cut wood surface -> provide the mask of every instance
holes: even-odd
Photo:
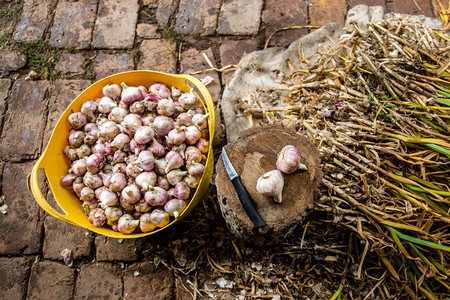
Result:
[[[224,167],[222,157],[220,157],[216,165],[216,184],[220,208],[223,216],[230,230],[236,237],[255,242],[274,243],[278,242],[291,233],[303,220],[309,211],[313,208],[314,202],[318,195],[318,186],[323,175],[320,169],[320,154],[316,147],[305,137],[280,125],[266,125],[264,126],[256,126],[242,132],[238,139],[234,142],[225,146],[227,153],[243,184],[251,196],[258,212],[268,225],[264,228],[256,229],[244,210],[236,192]],[[259,177],[265,173],[276,168],[277,155],[285,145],[294,145],[300,153],[300,161],[307,166],[308,170],[304,171],[297,171],[288,175],[284,174],[283,203],[275,203],[273,198],[259,194],[256,190],[256,183]]]

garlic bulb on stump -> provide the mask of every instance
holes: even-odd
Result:
[[[291,145],[287,145],[280,151],[277,157],[276,166],[277,170],[286,174],[290,174],[297,170],[307,170],[307,168],[304,164],[300,163],[300,157],[298,151],[295,147]]]
[[[260,194],[274,197],[274,201],[278,203],[282,203],[282,192],[284,184],[284,179],[282,173],[278,170],[271,170],[258,178],[257,182],[256,189]]]

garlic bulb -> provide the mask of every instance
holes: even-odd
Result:
[[[284,179],[282,173],[278,170],[272,170],[259,177],[257,181],[256,189],[260,194],[274,197],[274,201],[278,203],[282,203],[282,192],[284,184]]]
[[[139,219],[140,223],[139,224],[141,231],[145,233],[145,232],[149,232],[154,230],[157,226],[153,223],[151,217],[151,213],[147,213],[149,212],[142,214]]]
[[[104,96],[108,97],[112,99],[116,99],[120,97],[122,89],[121,88],[118,84],[109,84],[105,86],[104,86],[102,90]]]
[[[139,224],[139,220],[135,220],[130,214],[124,214],[118,219],[118,223],[117,224],[119,232],[126,234],[131,234],[136,228]]]
[[[123,212],[121,208],[117,207],[109,207],[109,206],[105,208],[105,214],[107,218],[107,223],[110,225],[114,224],[123,214]]]
[[[288,174],[292,173],[297,170],[307,170],[307,168],[304,164],[300,163],[300,157],[298,151],[295,147],[291,145],[286,145],[279,153],[277,159],[276,166],[277,170],[286,174]]]
[[[107,219],[106,215],[104,210],[100,208],[95,208],[91,210],[90,210],[88,218],[90,223],[94,226],[97,227],[101,227],[106,223]]]

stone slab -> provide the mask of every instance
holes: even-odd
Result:
[[[212,50],[211,48],[201,51],[194,48],[191,48],[181,53],[181,57],[180,66],[181,73],[193,73],[193,72],[206,70],[211,68],[206,61],[203,54],[207,54],[206,55],[213,65],[215,67],[217,67]],[[220,101],[221,95],[221,85],[218,73],[212,70],[212,71],[203,72],[199,74],[193,75],[200,80],[208,76],[212,76],[213,81],[206,86],[211,95],[214,102]]]
[[[176,69],[176,43],[163,39],[153,39],[151,40],[143,40],[139,48],[140,57],[138,65],[138,69],[143,70],[150,70],[174,73]]]
[[[90,299],[120,299],[122,295],[122,280],[118,266],[108,263],[95,263],[91,264],[88,264],[81,266],[79,274],[77,278],[75,290],[73,299],[77,300]]]
[[[333,1],[323,0],[311,0],[311,6],[309,6],[309,10],[310,24],[314,26],[322,26],[332,22],[335,22],[340,24],[344,24],[347,11],[347,7],[346,0],[337,0]]]
[[[259,30],[261,13],[264,0],[250,0],[246,1],[224,0],[221,7],[220,12],[218,26],[218,33],[224,35],[256,35]]]
[[[94,28],[92,46],[95,48],[118,49],[129,49],[133,47],[139,7],[138,0],[119,1],[111,0],[100,0],[97,13],[97,17]]]
[[[158,28],[157,25],[142,23],[140,24],[138,24],[136,30],[136,35],[141,38],[146,39],[161,38],[160,34],[156,32]]]
[[[23,5],[22,14],[17,25],[16,24],[15,30],[13,37],[15,41],[20,42],[28,43],[37,42],[43,37],[45,31],[48,27],[51,22],[52,18],[52,12],[58,0],[24,0]]]
[[[178,1],[176,0],[159,0],[155,15],[159,28],[163,28],[170,24],[169,23],[169,22],[178,7]]]
[[[253,39],[248,39],[244,40],[231,40],[225,41],[221,44],[219,49],[220,53],[221,67],[224,67],[230,65],[238,65],[239,61],[245,54],[250,53],[257,50],[257,41]],[[222,84],[227,85],[231,79],[235,71],[222,72]]]
[[[5,116],[3,130],[1,135],[0,148],[0,156],[3,160],[18,161],[25,159],[36,159],[40,153],[48,103],[48,94],[50,86],[49,81],[27,81],[20,79],[15,81],[8,102],[8,109]]]
[[[27,284],[30,271],[30,265],[31,261],[26,257],[16,258],[0,258],[0,299],[16,300],[20,300],[25,299],[26,296]]]
[[[54,128],[57,122],[65,110],[74,99],[85,89],[92,83],[88,80],[68,80],[58,79],[53,83],[48,109],[48,114],[46,126],[44,134],[43,143],[45,148]]]
[[[397,13],[403,14],[418,15],[424,15],[428,17],[433,17],[433,11],[429,0],[393,0],[391,4],[391,8],[392,12]]]
[[[113,74],[121,72],[129,71],[134,69],[134,62],[132,54],[128,53],[119,53],[115,54],[103,53],[99,53],[96,57],[93,64],[93,69],[96,75],[96,79],[98,80]]]
[[[132,261],[138,259],[137,240],[135,239],[123,239],[119,244],[119,240],[115,238],[111,238],[104,236],[99,235],[95,239],[96,257],[97,261]]]
[[[306,1],[288,0],[266,0],[262,15],[265,31],[266,40],[276,31],[284,27],[299,26],[303,26],[308,25],[308,18],[307,5]],[[268,45],[271,46],[285,46],[295,40],[307,34],[309,29],[291,29],[283,31],[279,31],[270,38]]]
[[[124,299],[138,299],[143,298],[143,295],[151,295],[151,299],[158,300],[173,299],[174,281],[174,276],[171,270],[161,264],[157,267],[151,262],[143,262],[130,265],[125,271],[123,276],[124,288]],[[147,284],[142,284],[144,282]]]
[[[91,252],[93,242],[92,236],[85,233],[90,232],[86,229],[69,224],[55,218],[49,215],[46,215],[44,221],[45,234],[43,246],[43,255],[45,259],[62,260],[61,251],[66,248],[72,251],[73,259],[88,258]],[[54,195],[48,195],[48,199]],[[48,200],[49,203],[53,201]]]
[[[0,128],[2,128],[4,117],[5,112],[6,108],[6,100],[8,96],[10,85],[11,87],[11,80],[7,79],[0,79]]]
[[[24,163],[6,163],[3,170],[3,182],[2,193],[5,197],[5,202],[8,206],[7,214],[0,216],[0,228],[3,228],[0,232],[0,254],[34,254],[39,253],[41,247],[42,225],[40,218],[42,211],[32,195],[27,189],[27,175],[30,173],[35,161]]]
[[[81,53],[62,53],[59,60],[56,64],[55,67],[55,71],[64,74],[83,74],[84,70],[82,66],[85,62],[86,58],[85,54]]]
[[[220,0],[181,0],[175,24],[174,31],[177,33],[185,35],[211,35],[215,34],[217,23],[217,19],[220,6]]]
[[[75,279],[75,270],[61,263],[50,261],[42,261],[33,265],[28,286],[27,300],[56,299],[71,299],[72,297]]]
[[[11,71],[15,71],[25,66],[25,65],[27,61],[27,57],[23,54],[17,53],[18,52],[10,51],[3,50],[1,51],[0,52],[0,71],[4,74],[6,74]]]
[[[92,29],[94,24],[97,8],[98,0],[80,0],[76,1],[68,0],[63,0],[58,2],[51,32],[49,43],[52,47],[63,48],[85,49],[89,48],[92,37]]]

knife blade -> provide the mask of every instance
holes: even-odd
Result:
[[[243,207],[250,219],[256,227],[262,227],[268,224],[264,221],[258,213],[249,194],[242,183],[238,174],[234,168],[226,152],[224,146],[222,149],[222,159],[224,163],[225,168],[236,191],[238,195],[240,201]]]

